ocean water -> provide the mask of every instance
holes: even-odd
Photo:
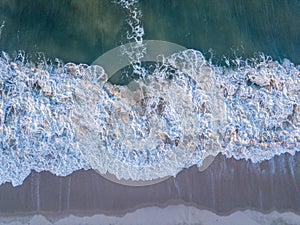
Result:
[[[251,5],[241,1],[221,4],[174,1],[156,1],[151,6],[147,1],[127,0],[84,2],[80,1],[38,2],[34,5],[17,1],[0,3],[3,21],[0,31],[1,54],[0,63],[0,160],[0,184],[10,182],[15,186],[21,184],[31,171],[50,171],[56,175],[65,176],[77,170],[91,168],[103,174],[109,172],[120,178],[136,180],[148,180],[175,175],[183,169],[195,165],[201,166],[207,156],[221,154],[238,159],[248,159],[255,163],[286,152],[293,154],[300,149],[300,99],[299,32],[296,27],[299,22],[300,16],[295,9],[300,9],[299,1],[292,1],[275,4],[253,1]],[[91,62],[111,48],[128,43],[132,44],[120,47],[120,55],[126,58],[130,66],[118,73],[117,80],[127,79],[126,86],[111,81],[114,74],[109,74],[103,66]],[[187,48],[168,55],[160,55],[149,65],[144,64],[143,59],[152,53],[146,39],[165,40],[179,44]],[[277,14],[277,9],[286,7],[285,15]],[[22,19],[17,23],[12,15],[18,15]],[[40,18],[39,27],[35,27],[36,18]],[[253,29],[256,19],[262,23]],[[63,8],[69,16],[61,17]],[[256,14],[266,18],[253,17],[252,12]],[[258,10],[267,11],[263,16]],[[111,59],[112,66],[117,63]],[[14,34],[15,26],[19,30]],[[264,31],[258,35],[257,30]],[[281,33],[277,36],[278,29]]]

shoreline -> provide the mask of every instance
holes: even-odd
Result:
[[[159,183],[164,181],[172,177],[173,176],[170,176],[158,178],[151,180],[139,180],[137,181],[129,179],[129,180],[122,179],[118,179],[115,175],[107,172],[106,174],[103,174],[95,170],[96,172],[106,179],[112,182],[123,185],[128,186],[133,186],[137,187],[142,186],[147,186]],[[211,155],[209,155],[205,158],[204,159],[201,167],[198,167],[198,170],[201,172],[205,171],[213,162],[215,158],[215,156]]]
[[[4,214],[0,212],[0,223],[2,218],[23,218],[32,217],[38,215],[44,216],[46,218],[52,220],[58,220],[62,218],[65,218],[69,216],[75,216],[80,218],[87,217],[92,217],[96,215],[102,215],[108,217],[114,217],[121,218],[127,215],[135,212],[141,209],[154,208],[152,207],[158,208],[162,210],[168,207],[180,206],[187,207],[192,207],[200,211],[209,211],[217,216],[224,217],[229,216],[237,212],[251,211],[263,214],[263,215],[267,215],[274,212],[281,214],[288,213],[292,213],[300,217],[300,211],[296,211],[291,209],[278,210],[277,208],[273,208],[266,210],[262,210],[254,208],[248,207],[242,207],[233,209],[230,211],[223,213],[216,212],[210,208],[200,207],[195,204],[184,202],[179,200],[173,201],[175,200],[171,200],[163,204],[158,204],[154,202],[142,205],[129,209],[125,212],[113,212],[109,211],[89,210],[90,211],[73,210],[61,212],[41,211],[37,211],[28,213],[24,213]]]
[[[243,160],[228,159],[224,156],[218,155],[210,166],[202,172],[195,166],[184,170],[175,177],[171,177],[164,181],[150,186],[133,187],[121,185],[107,180],[92,170],[85,171],[83,170],[77,171],[66,177],[58,177],[48,172],[34,172],[24,181],[23,185],[15,187],[8,183],[0,186],[0,217],[34,216],[39,213],[51,217],[59,217],[72,214],[80,216],[91,216],[97,214],[102,214],[108,216],[123,216],[145,207],[158,207],[163,208],[173,205],[182,205],[194,207],[200,210],[207,210],[219,216],[227,216],[239,210],[252,210],[264,213],[275,211],[282,213],[289,212],[300,215],[299,189],[300,185],[300,171],[298,170],[300,163],[300,152],[294,155],[286,154],[275,157],[271,160],[256,164]]]
[[[239,221],[239,224],[244,225],[252,224],[253,225],[262,223],[255,223],[264,218],[264,224],[281,224],[276,222],[287,222],[293,221],[295,224],[300,222],[300,214],[290,211],[280,212],[276,210],[273,210],[269,212],[263,212],[251,209],[237,209],[230,213],[225,215],[219,215],[207,209],[200,209],[191,205],[179,204],[169,204],[164,207],[154,206],[143,207],[127,213],[122,216],[99,214],[96,213],[92,215],[81,215],[70,213],[58,216],[51,215],[42,213],[29,215],[18,216],[1,216],[0,220],[0,224],[24,224],[24,223],[33,225],[36,224],[74,224],[98,224],[98,223],[111,225],[116,224],[128,224],[132,225],[137,224],[152,224],[153,220],[149,223],[149,218],[154,218],[154,220],[159,220],[160,224],[173,224],[192,223],[192,224],[201,222],[207,224],[232,224]]]

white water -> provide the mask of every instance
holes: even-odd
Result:
[[[238,159],[250,159],[254,162],[270,159],[277,154],[299,151],[299,131],[300,77],[299,72],[288,59],[281,64],[275,61],[267,60],[234,68],[224,68],[213,65],[206,61],[200,51],[186,50],[165,59],[164,65],[159,65],[152,74],[136,82],[137,88],[113,85],[107,82],[105,71],[100,66],[92,66],[69,64],[54,67],[49,65],[37,66],[0,58],[0,84],[1,89],[0,106],[0,134],[1,152],[0,183],[11,182],[15,185],[21,184],[31,170],[42,171],[46,170],[58,175],[64,176],[76,170],[92,168],[104,173],[108,171],[120,178],[139,180],[145,180],[177,174],[181,169],[196,164],[200,167],[205,156],[221,153],[229,157],[233,156]]]

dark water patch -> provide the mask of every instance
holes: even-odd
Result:
[[[4,20],[5,24],[0,41],[0,49],[12,53],[21,49],[27,52],[44,52],[50,58],[59,58],[66,61],[70,61],[91,63],[96,57],[117,45],[121,27],[125,18],[120,8],[112,4],[107,0],[98,1],[94,0],[90,1],[84,1],[73,0],[61,1],[53,0],[47,1],[39,0],[35,1],[25,0],[15,0],[11,1],[0,1],[0,19]]]
[[[141,7],[144,14],[145,39],[158,39],[172,41],[187,47],[198,49],[209,54],[211,48],[217,59],[221,60],[223,55],[231,57],[235,54],[247,58],[252,56],[256,52],[263,52],[277,60],[284,58],[289,58],[297,64],[299,64],[300,54],[300,29],[300,1],[258,1],[246,1],[242,0],[224,1],[213,0],[211,1],[199,1],[195,0],[183,1],[170,0],[162,1],[153,0],[155,1],[141,1]]]
[[[227,1],[222,0],[202,1],[193,0],[185,1],[170,0],[162,1],[155,0],[151,1],[142,0],[138,5],[142,10],[143,16],[142,21],[145,31],[145,39],[153,39],[164,40],[180,44],[189,48],[200,50],[210,57],[212,49],[216,61],[222,61],[223,56],[229,57],[242,56],[246,58],[252,57],[255,52],[263,52],[277,60],[288,58],[296,64],[300,63],[300,14],[300,2],[295,0],[285,1],[262,1],[258,0],[252,1],[239,0]],[[0,49],[10,53],[22,49],[28,52],[42,51],[50,58],[58,58],[68,61],[89,63],[106,51],[126,41],[126,13],[118,4],[113,4],[108,0],[97,1],[93,0],[88,1],[70,0],[61,1],[55,0],[46,1],[38,0],[33,2],[29,0],[22,1],[18,0],[9,1],[5,0],[0,2],[0,22],[5,21],[5,25],[0,40]]]

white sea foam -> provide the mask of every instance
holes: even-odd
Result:
[[[137,180],[147,180],[176,174],[182,169],[196,164],[201,167],[204,158],[210,155],[222,154],[239,159],[249,159],[255,162],[269,159],[275,155],[287,152],[292,153],[299,151],[300,123],[299,117],[300,94],[300,73],[292,63],[286,60],[281,64],[271,60],[263,60],[238,66],[234,68],[217,67],[206,61],[200,51],[186,50],[165,59],[163,65],[159,64],[152,74],[135,82],[135,87],[113,85],[107,82],[107,76],[101,67],[71,64],[57,66],[43,65],[37,66],[17,60],[8,60],[8,56],[0,58],[0,141],[1,145],[0,154],[1,160],[0,183],[11,182],[15,185],[21,184],[31,170],[42,171],[46,170],[58,175],[64,176],[76,170],[92,168],[102,173],[110,172],[121,178]]]
[[[145,73],[144,69],[141,65],[141,58],[145,57],[146,51],[146,46],[143,41],[144,30],[141,19],[142,19],[142,12],[136,5],[140,0],[113,0],[112,2],[120,5],[124,9],[127,16],[126,20],[129,27],[126,34],[127,40],[125,40],[131,43],[128,46],[124,45],[122,47],[122,54],[126,55],[132,66],[134,73],[143,76]]]

